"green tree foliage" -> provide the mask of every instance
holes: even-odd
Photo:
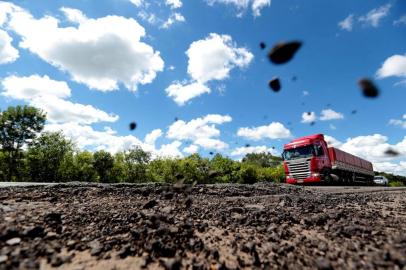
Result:
[[[103,150],[101,150],[94,153],[93,158],[94,158],[93,165],[98,175],[99,182],[106,183],[113,182],[111,177],[112,175],[112,170],[114,166],[114,159],[112,155],[110,153]]]
[[[265,152],[261,153],[250,153],[245,156],[242,160],[242,162],[247,163],[259,165],[261,167],[270,167],[274,168],[280,165],[282,161],[282,157],[273,156],[271,153]]]
[[[14,107],[9,107],[7,110],[0,112],[0,144],[2,153],[6,156],[6,160],[8,165],[6,169],[3,173],[5,179],[13,181],[16,180],[21,180],[21,160],[23,156],[21,150],[23,146],[32,142],[43,128],[46,120],[46,115],[40,110],[34,107],[28,106],[18,106]]]
[[[148,182],[147,175],[147,166],[151,159],[151,154],[143,150],[141,147],[138,146],[128,150],[123,153],[124,171],[125,178],[127,182],[133,182],[131,183],[142,182]]]
[[[44,132],[29,146],[27,154],[27,160],[28,172],[32,182],[57,182],[66,181],[66,177],[61,177],[67,170],[73,166],[65,166],[72,163],[66,162],[72,159],[74,145],[71,141],[67,139],[59,132]]]

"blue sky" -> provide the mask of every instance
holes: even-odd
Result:
[[[317,0],[307,3],[297,0],[231,0],[158,0],[154,1],[138,0],[61,1],[0,1],[0,108],[20,104],[32,104],[48,112],[47,130],[61,130],[76,142],[79,148],[94,150],[102,149],[115,152],[139,145],[158,156],[185,156],[196,151],[205,156],[212,152],[218,152],[237,159],[247,152],[269,151],[280,155],[284,144],[293,138],[316,133],[326,134],[331,144],[374,162],[375,169],[406,175],[406,37],[406,3],[402,1],[327,1]],[[302,40],[303,45],[291,61],[282,65],[272,65],[267,58],[267,52],[278,41]],[[380,89],[380,96],[374,100],[363,97],[356,82],[363,77],[371,78]],[[282,90],[276,94],[268,88],[268,81],[275,76],[280,77]],[[398,157],[388,157],[383,153],[390,148],[399,151]],[[131,132],[127,126],[133,121],[138,123],[137,129]],[[266,42],[266,50],[260,49],[259,42]]]

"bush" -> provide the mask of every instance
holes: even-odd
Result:
[[[403,182],[399,181],[390,181],[389,184],[390,187],[401,187],[405,186]]]

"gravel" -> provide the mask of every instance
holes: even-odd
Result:
[[[330,193],[314,188],[310,189],[296,186],[263,183],[252,185],[225,184],[221,185],[194,186],[146,184],[142,185],[66,185],[2,188],[0,195],[0,269],[51,269],[55,267],[62,269],[138,269],[142,268],[153,269],[282,269],[406,269],[406,191],[358,192]]]

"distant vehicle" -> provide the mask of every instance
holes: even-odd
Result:
[[[328,147],[323,134],[316,134],[310,136],[302,137],[294,140],[289,143],[284,145],[284,150],[282,155],[287,183],[296,184],[318,182],[333,182],[350,184],[357,181],[358,182],[373,183],[374,173],[372,163],[368,161],[333,147]]]
[[[388,179],[384,176],[375,176],[374,179],[374,183],[378,185],[382,185],[387,186],[389,183]]]

